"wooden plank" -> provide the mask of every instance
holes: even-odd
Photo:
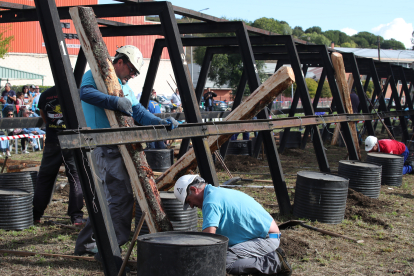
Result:
[[[352,105],[350,95],[350,89],[348,86],[348,82],[346,78],[346,73],[342,54],[335,52],[331,54],[332,61],[335,72],[335,78],[338,85],[339,89],[343,102],[345,106],[345,111],[349,114],[353,114]],[[361,156],[360,149],[358,141],[358,137],[355,123],[349,123],[354,142],[357,152],[359,160],[361,160]]]
[[[93,76],[99,91],[113,96],[124,97],[109,54],[106,46],[102,38],[95,15],[92,8],[80,7],[74,7],[69,9],[71,16]],[[168,231],[172,230],[172,226],[163,209],[159,193],[157,189],[151,168],[148,166],[142,145],[140,143],[118,146],[126,166],[134,193],[140,206],[141,210],[148,212],[146,220],[150,233],[161,231]],[[132,118],[125,116],[120,112],[116,111],[104,110],[111,126],[117,126],[124,127],[133,126],[133,122]]]
[[[296,80],[292,69],[288,67],[281,67],[278,71],[259,87],[240,105],[227,116],[223,121],[249,120],[259,113],[264,108],[270,103],[290,85]],[[178,178],[196,169],[197,165],[194,151],[192,148],[184,155],[172,166],[157,179],[157,187],[161,190],[167,190],[173,187]],[[230,138],[232,134],[227,135],[211,136],[208,138],[207,142],[210,147],[211,152],[215,151]]]

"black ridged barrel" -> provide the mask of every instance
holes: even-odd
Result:
[[[317,172],[301,171],[297,173],[297,177],[293,213],[296,217],[303,218],[307,218],[313,221],[317,220],[320,222],[334,224],[340,223],[343,219],[345,214],[346,202],[348,191],[349,179],[334,175]]]
[[[382,169],[381,184],[391,186],[398,186],[398,187],[402,185],[402,172],[404,164],[404,159],[402,156],[384,153],[368,153],[366,161],[371,163],[375,163],[381,165]]]
[[[22,230],[27,228],[33,225],[33,218],[32,203],[33,199],[31,194],[25,191],[14,189],[0,189],[0,229],[11,230]]]
[[[196,276],[226,276],[226,257],[228,238],[220,235],[211,234],[199,232],[162,232],[139,237],[137,241],[137,275],[160,276],[185,276],[189,275]]]
[[[182,203],[177,200],[173,192],[160,192],[161,200],[165,211],[172,224],[174,231],[197,231],[198,216],[196,207],[193,209],[189,208],[184,211],[182,207]],[[135,217],[135,223],[138,223],[142,215],[141,209],[140,209],[138,204],[136,202]],[[147,225],[148,224],[144,223],[141,229],[140,235],[148,234],[149,230]]]
[[[166,171],[174,162],[174,150],[172,149],[148,149],[144,150],[148,164],[151,168],[153,171],[162,172]]]
[[[37,180],[37,176],[38,172],[16,172],[12,173],[8,173],[0,174],[0,188],[7,189],[17,189],[22,190],[28,192],[33,196],[34,192],[34,188]]]
[[[349,188],[350,188],[365,195],[372,198],[378,198],[380,193],[382,167],[378,164],[369,163],[365,162],[349,160],[343,160],[339,162],[338,175],[349,179]]]
[[[252,155],[252,141],[250,140],[231,140],[228,147],[227,154],[232,155]]]
[[[301,132],[299,131],[290,131],[285,146],[286,149],[295,149],[300,147],[301,143]],[[284,131],[281,131],[280,134],[280,141],[282,140],[284,133]]]

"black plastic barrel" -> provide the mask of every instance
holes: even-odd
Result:
[[[32,195],[28,192],[16,189],[0,189],[0,229],[11,230],[22,230],[27,228],[33,225],[32,197]]]
[[[226,275],[226,257],[228,238],[220,235],[197,232],[162,232],[139,237],[137,241],[137,275],[166,276],[183,276],[187,275],[198,276],[222,276]]]
[[[346,202],[348,191],[349,179],[334,175],[317,172],[301,171],[297,173],[297,179],[295,191],[294,207],[293,212],[296,217],[303,218],[307,218],[313,221],[317,220],[320,222],[334,224],[340,223],[343,219],[345,214]]]
[[[343,160],[339,162],[338,175],[349,179],[349,188],[350,188],[367,196],[373,198],[378,198],[380,193],[382,167],[378,164],[369,163],[365,162],[349,160]]]
[[[160,192],[160,195],[163,206],[168,218],[171,221],[174,231],[197,231],[198,216],[196,207],[193,209],[189,208],[184,211],[182,203],[177,200],[173,192]],[[142,215],[141,209],[140,209],[138,204],[136,202],[135,215],[135,221],[137,225]],[[147,225],[148,224],[144,223],[141,229],[140,235],[148,234],[149,230]]]
[[[402,186],[402,172],[404,164],[404,159],[402,156],[384,153],[367,153],[367,162],[379,164],[382,166],[382,170],[381,183],[382,185],[395,186]]]
[[[166,171],[174,162],[174,150],[172,149],[148,149],[144,150],[148,164],[151,168],[153,171],[162,172]]]
[[[37,180],[37,176],[38,172],[16,172],[12,173],[8,173],[0,174],[0,188],[7,189],[17,189],[22,190],[28,192],[33,196],[34,192],[34,188]]]
[[[301,132],[299,131],[290,131],[285,145],[285,149],[293,149],[300,148],[301,144]],[[280,134],[280,141],[282,140],[284,133],[284,131],[281,131]]]
[[[250,140],[231,140],[228,147],[227,154],[232,155],[252,155],[252,141]]]

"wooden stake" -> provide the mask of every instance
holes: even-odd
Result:
[[[292,69],[288,67],[281,67],[278,71],[267,80],[259,87],[240,105],[227,116],[224,121],[248,120],[252,118],[270,103],[290,85],[296,80]],[[161,190],[167,190],[174,186],[179,177],[188,173],[197,167],[197,159],[196,161],[194,150],[192,149],[185,154],[172,166],[157,179],[157,187]],[[210,147],[211,152],[215,152],[220,146],[232,136],[232,134],[224,134],[226,135],[215,136],[210,136],[207,141]],[[240,132],[244,132],[242,129]]]
[[[79,39],[92,72],[98,90],[107,94],[120,97],[124,97],[108,51],[104,42],[96,20],[96,17],[92,9],[87,7],[74,7],[69,9],[74,25],[79,36]],[[126,166],[130,179],[133,190],[141,209],[149,213],[146,220],[150,233],[158,231],[169,231],[173,229],[163,209],[159,193],[156,186],[152,171],[148,164],[141,143],[118,146]],[[107,116],[111,127],[129,127],[134,125],[131,117],[124,116],[121,112],[108,110],[104,110]]]
[[[342,100],[345,106],[345,111],[349,114],[353,114],[352,104],[350,97],[350,88],[348,87],[348,83],[346,79],[346,75],[344,63],[342,55],[339,53],[335,52],[331,54],[333,66],[335,70],[335,78],[338,85]],[[356,127],[356,125],[354,122],[350,122],[349,125],[354,142],[355,148],[356,148],[359,160],[361,160],[361,156]]]
[[[0,249],[0,254],[13,254],[13,255],[26,257],[30,256],[34,256],[38,255],[47,257],[60,258],[74,259],[78,260],[95,261],[94,257],[79,256],[71,255],[54,254],[46,253],[32,252],[24,251],[20,251],[6,250]],[[128,261],[129,266],[130,265],[136,265],[136,261]]]
[[[122,275],[127,263],[134,246],[137,238],[139,234],[141,229],[144,222],[144,220],[147,214],[147,212],[143,211],[140,220],[134,233],[134,235],[131,242],[122,265],[118,274],[118,276],[120,276]]]

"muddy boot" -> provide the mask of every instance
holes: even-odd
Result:
[[[287,261],[286,256],[283,250],[280,247],[276,249],[276,252],[279,258],[281,266],[281,270],[275,275],[281,275],[290,276],[292,273],[292,269],[290,265]]]

